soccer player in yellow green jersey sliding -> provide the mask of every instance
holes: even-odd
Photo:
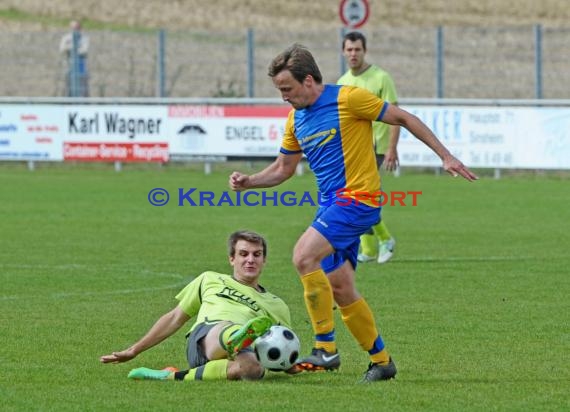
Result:
[[[393,79],[390,74],[376,65],[368,63],[365,59],[367,49],[365,36],[359,32],[349,32],[343,38],[342,51],[350,69],[337,80],[337,84],[355,86],[364,88],[383,100],[393,105],[397,104],[397,94]],[[386,225],[383,215],[381,221],[372,227],[368,232],[361,236],[361,251],[358,256],[358,262],[369,262],[375,260],[379,263],[386,263],[394,254],[395,242]],[[400,125],[391,125],[381,122],[373,122],[373,135],[377,167],[379,172],[382,165],[389,171],[397,170],[398,164],[397,144],[399,139]]]
[[[256,338],[262,335],[275,323],[290,327],[290,311],[284,301],[261,286],[258,281],[266,261],[267,247],[265,239],[257,233],[246,231],[239,231],[232,234],[228,241],[229,261],[233,269],[233,276],[210,271],[204,272],[185,287],[176,297],[178,305],[159,319],[142,338],[125,350],[102,356],[99,360],[104,363],[118,363],[128,361],[172,335],[191,319],[196,318],[187,335],[187,348],[188,370],[178,371],[169,368],[158,370],[141,367],[132,370],[127,377],[134,379],[175,380],[220,380],[259,379],[263,377],[265,370],[256,357],[251,345]],[[288,373],[299,372],[294,366]]]

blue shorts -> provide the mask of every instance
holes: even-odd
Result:
[[[311,226],[324,236],[336,251],[322,260],[321,265],[325,273],[329,273],[340,267],[346,260],[350,261],[354,269],[356,269],[358,251],[360,243],[360,236],[368,231],[370,227],[376,225],[380,220],[381,208],[371,207],[365,204],[343,206],[334,202],[329,206],[321,206],[318,210],[314,220]]]

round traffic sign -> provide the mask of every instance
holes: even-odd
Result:
[[[345,26],[352,28],[358,28],[365,24],[368,19],[370,11],[370,8],[367,0],[341,0],[339,9],[339,13],[341,20]]]

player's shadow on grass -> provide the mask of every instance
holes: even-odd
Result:
[[[317,372],[304,372],[294,375],[289,375],[285,373],[275,372],[266,372],[264,378],[260,381],[261,383],[285,385],[303,385],[304,388],[308,386],[313,386],[318,387],[320,391],[323,384],[337,383],[338,385],[355,384],[359,383],[362,378],[360,374],[356,375],[352,374],[344,374],[338,371],[334,372],[328,372],[321,371]]]

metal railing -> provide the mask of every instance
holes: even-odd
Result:
[[[90,47],[87,62],[89,69],[89,95],[95,97],[278,97],[277,93],[266,74],[268,64],[275,55],[294,42],[303,43],[313,52],[327,82],[335,82],[346,67],[341,54],[341,39],[344,29],[296,32],[245,29],[241,32],[165,31],[141,33],[113,31],[89,31]],[[570,42],[570,28],[547,28],[537,25],[517,27],[368,28],[364,31],[368,39],[368,59],[392,73],[401,98],[435,98],[531,99],[535,98],[560,99],[570,98],[570,54],[566,51]],[[27,32],[23,33],[3,33],[0,37],[0,96],[65,96],[69,64],[57,49],[62,32]],[[71,78],[76,95],[81,88],[76,78]]]

